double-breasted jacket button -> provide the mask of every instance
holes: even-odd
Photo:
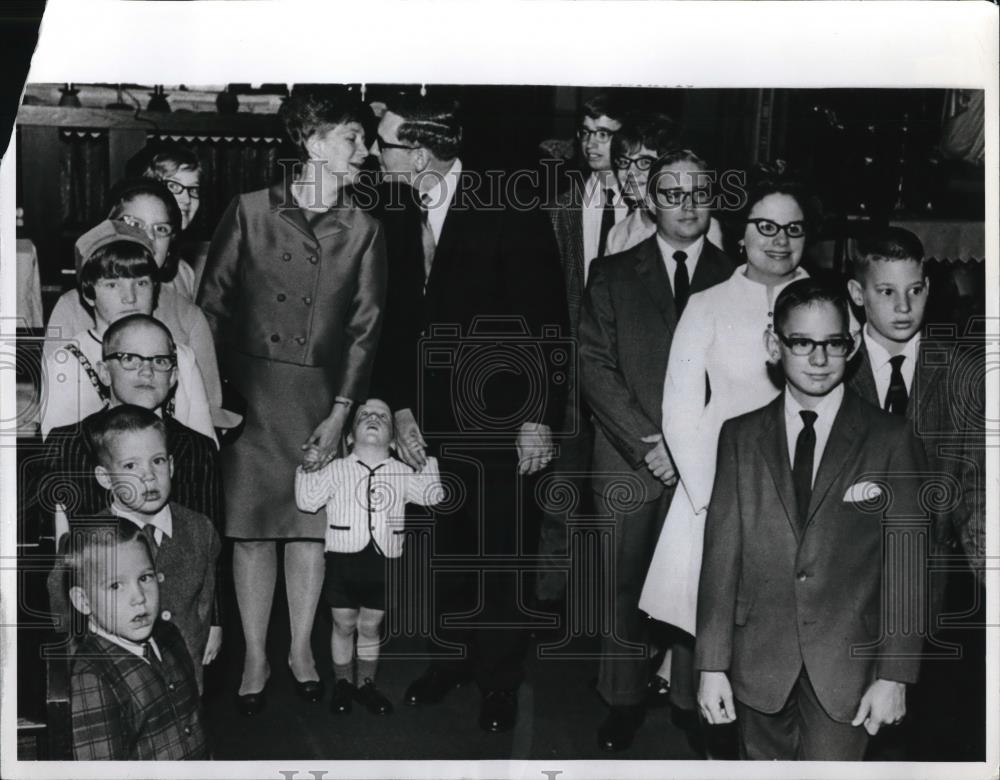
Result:
[[[286,252],[282,255],[282,259],[286,262],[290,261],[291,259],[291,254]]]
[[[798,581],[803,582],[807,580],[809,575],[804,571],[800,571],[796,574]]]
[[[310,263],[315,265],[318,261],[318,257],[315,255],[310,255],[308,259]]]
[[[312,301],[312,297],[307,296],[303,298],[303,303],[307,305],[311,305]]]
[[[271,342],[272,342],[276,343],[280,341],[280,335],[278,334],[272,334],[270,337]]]
[[[298,344],[303,345],[306,343],[306,339],[304,336],[300,336],[295,338],[295,340]]]
[[[286,295],[282,293],[281,293],[277,295],[277,301],[280,302],[284,302],[286,299]]]

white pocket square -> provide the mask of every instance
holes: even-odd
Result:
[[[876,483],[864,481],[851,485],[846,492],[843,498],[843,502],[858,503],[873,501],[878,498],[882,493],[882,488]]]

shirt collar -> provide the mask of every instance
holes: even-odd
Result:
[[[864,340],[872,370],[876,373],[887,364],[893,356],[879,343],[872,337],[870,324],[866,323],[864,327]],[[903,350],[897,354],[905,356],[911,365],[915,365],[920,336],[919,330],[906,344]]]
[[[603,201],[595,198],[600,191],[603,198],[603,190],[610,189],[615,193],[614,204],[618,205],[620,201],[620,190],[617,177],[612,174],[605,177],[592,171],[586,182],[584,192],[584,206],[591,205],[595,207],[603,207]]]
[[[736,269],[732,276],[755,288],[763,288],[766,286],[749,279],[746,274],[748,268],[748,264],[744,263]],[[809,277],[808,272],[800,266],[796,268],[792,279],[776,287],[775,290],[779,291],[794,281]]]
[[[673,246],[660,235],[658,231],[656,233],[657,241],[664,259],[673,259],[673,256],[676,251],[683,251],[686,255],[688,260],[695,260],[700,257],[705,239],[705,235],[701,236],[687,248],[680,250]]]
[[[347,457],[356,464],[361,466],[368,470],[373,471],[393,461],[393,459],[391,455],[387,457],[373,466],[369,466],[365,463],[352,451]]]
[[[141,528],[147,525],[151,525],[157,530],[168,537],[172,537],[172,516],[169,503],[165,504],[158,512],[151,516],[124,507],[114,499],[110,508],[112,513],[118,517],[128,520]]]
[[[112,643],[124,649],[137,657],[145,659],[144,650],[144,643],[136,643],[126,639],[118,635],[112,634],[106,631],[99,626],[90,617],[89,622],[89,627],[94,633]],[[162,654],[151,634],[147,642],[148,642],[157,656],[162,659]]]
[[[433,182],[430,188],[421,194],[422,201],[428,204],[429,209],[435,209],[445,207],[449,204],[457,188],[458,180],[462,170],[462,164],[460,158],[455,158],[449,170],[442,176],[433,176]]]
[[[813,408],[809,409],[801,405],[791,392],[786,388],[784,394],[784,408],[786,420],[786,427],[790,427],[791,422],[801,420],[799,411],[814,411],[817,415],[817,422],[813,425],[819,425],[828,421],[832,424],[832,419],[839,409],[845,392],[843,383],[840,383]]]

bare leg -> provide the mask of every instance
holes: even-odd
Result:
[[[273,599],[277,568],[276,543],[272,541],[237,541],[234,546],[234,582],[246,646],[243,674],[239,690],[240,695],[259,692],[265,687],[270,671],[266,656],[266,638]]]
[[[334,625],[331,642],[331,652],[334,665],[342,666],[352,663],[354,656],[355,635],[358,621],[358,610],[350,608],[332,608],[332,614]]]
[[[311,646],[311,636],[317,607],[321,593],[324,574],[324,547],[321,542],[307,541],[286,542],[284,556],[286,589],[287,593],[291,631],[291,643],[289,653],[289,662],[295,678],[301,682],[319,679]]]

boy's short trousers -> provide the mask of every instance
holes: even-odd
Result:
[[[373,542],[369,541],[368,545],[361,551],[352,553],[325,552],[326,563],[323,590],[324,597],[331,608],[346,608],[357,609],[361,607],[385,611],[387,607],[386,567],[392,562],[378,552]]]

